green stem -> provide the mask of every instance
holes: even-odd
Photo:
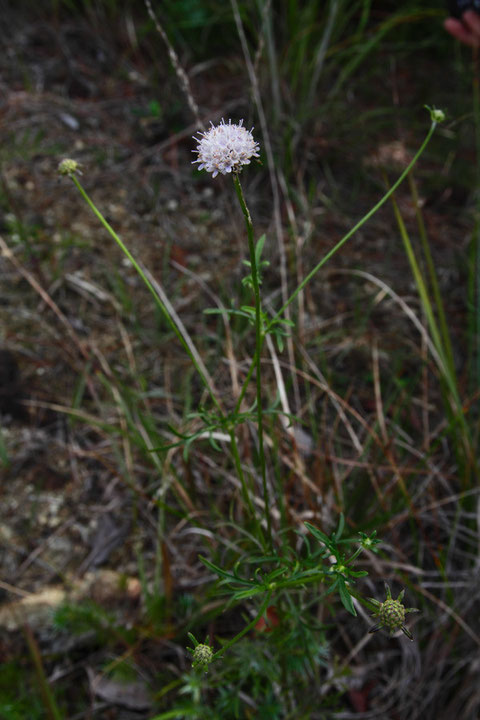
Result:
[[[348,558],[347,565],[350,567],[360,554],[364,551],[364,547],[360,546],[352,555],[352,556]]]
[[[275,323],[285,310],[296,298],[299,294],[326,262],[331,258],[358,229],[369,220],[388,199],[408,175],[425,149],[435,130],[437,123],[433,121],[425,139],[417,153],[404,171],[390,189],[372,209],[339,241],[323,258],[304,279],[299,285],[286,302],[269,322],[265,330],[265,334],[269,332]],[[259,350],[258,347],[247,374],[239,397],[234,412],[238,412],[249,382],[257,362],[257,353]]]
[[[425,139],[412,160],[391,188],[371,210],[340,240],[308,274],[284,304],[267,325],[266,332],[268,332],[285,310],[296,298],[303,289],[323,266],[356,232],[361,227],[381,208],[407,176],[425,149],[431,138],[436,127],[437,123],[433,121]]]
[[[270,547],[272,547],[272,537],[269,494],[266,473],[266,465],[263,438],[262,386],[261,379],[261,348],[263,343],[264,333],[262,326],[261,306],[258,270],[256,262],[253,225],[251,218],[243,193],[238,173],[234,173],[233,177],[235,189],[245,218],[250,258],[255,304],[256,353],[255,353],[257,414],[260,468],[261,472],[267,529],[267,534]]]
[[[104,217],[90,198],[79,181],[73,173],[70,176],[78,190],[89,207],[121,249],[131,263],[154,298],[155,303],[162,313],[171,329],[172,329],[182,345],[200,376],[205,387],[209,393],[217,409],[223,418],[223,412],[210,384],[204,374],[192,352],[179,329],[173,320],[164,304],[158,296],[153,286],[146,276],[143,270],[123,242]]]
[[[233,639],[228,642],[218,651],[212,656],[212,661],[219,657],[234,644],[244,636],[249,630],[253,629],[259,620],[263,615],[268,606],[273,592],[269,590],[265,599],[261,606],[259,611],[253,620],[238,633]]]

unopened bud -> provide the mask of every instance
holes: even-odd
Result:
[[[66,158],[61,161],[58,166],[58,170],[61,175],[68,176],[72,176],[78,173],[81,174],[80,169],[80,165],[77,161],[72,159]]]

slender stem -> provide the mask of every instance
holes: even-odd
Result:
[[[348,565],[351,566],[358,556],[364,551],[364,547],[362,546],[360,546],[353,554],[352,556],[348,558]]]
[[[404,171],[390,189],[372,209],[340,240],[323,258],[304,279],[299,285],[287,301],[269,322],[264,333],[268,333],[288,306],[292,303],[304,288],[321,268],[344,244],[361,226],[367,222],[388,199],[408,175],[410,171],[416,163],[428,144],[435,130],[437,123],[433,121],[426,137],[419,150]],[[257,361],[257,354],[255,354],[245,380],[234,411],[238,412]]]
[[[89,207],[121,249],[133,266],[152,295],[157,306],[161,311],[170,327],[172,329],[190,358],[195,368],[199,374],[205,387],[208,391],[217,409],[223,417],[223,413],[219,403],[209,383],[182,334],[171,317],[167,309],[164,304],[158,296],[152,284],[146,276],[143,270],[123,242],[104,217],[90,198],[75,175],[71,174],[70,176],[78,190]]]
[[[412,160],[391,188],[371,210],[340,240],[323,258],[310,272],[299,285],[286,302],[269,322],[266,331],[268,332],[285,310],[289,306],[325,263],[333,256],[358,229],[366,223],[389,198],[408,175],[429,142],[435,130],[437,123],[433,121],[427,135],[420,148]]]
[[[273,591],[269,590],[265,599],[261,606],[259,611],[253,620],[238,633],[233,639],[228,642],[218,651],[212,656],[212,661],[220,656],[228,649],[239,640],[251,629],[255,626],[264,613],[267,608],[270,601]]]
[[[265,514],[267,525],[267,534],[270,547],[272,546],[272,537],[269,494],[266,473],[266,465],[263,438],[262,386],[261,379],[261,348],[263,343],[264,333],[262,324],[261,304],[258,271],[256,261],[253,225],[251,218],[243,193],[238,173],[234,173],[233,177],[235,189],[245,218],[250,258],[255,304],[255,320],[256,342],[255,364],[256,368],[256,388],[259,453],[260,468],[262,477],[263,495],[265,507]]]

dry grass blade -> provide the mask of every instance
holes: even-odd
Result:
[[[64,314],[50,296],[41,286],[35,278],[17,259],[1,235],[0,237],[0,247],[3,257],[7,258],[27,281],[54,313],[65,328],[68,334],[84,359],[88,359],[90,355],[70,323]]]
[[[189,79],[180,62],[177,54],[152,7],[150,0],[144,0],[148,13],[154,24],[157,31],[162,38],[165,44],[173,67],[179,81],[180,86],[186,98],[189,107],[195,119],[197,125],[197,129],[204,129],[203,123],[200,117],[199,110],[192,93]]]

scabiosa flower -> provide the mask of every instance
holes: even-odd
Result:
[[[188,633],[189,638],[193,642],[194,646],[193,648],[187,647],[187,649],[192,655],[192,666],[194,669],[198,668],[201,670],[206,671],[209,665],[214,658],[214,653],[212,647],[208,645],[206,639],[204,644],[199,642],[192,633]]]
[[[243,165],[249,164],[251,157],[259,157],[259,145],[254,139],[252,133],[243,127],[243,119],[234,125],[230,119],[227,125],[222,117],[221,123],[215,127],[211,122],[212,127],[208,131],[199,133],[200,137],[193,137],[198,143],[197,150],[192,151],[198,153],[198,158],[192,163],[199,163],[198,170],[204,169],[212,173],[212,177],[216,177],[218,173],[225,174],[240,171]]]
[[[60,162],[58,166],[58,170],[61,175],[70,176],[77,174],[82,174],[80,170],[80,164],[75,160],[69,158],[65,158]]]
[[[390,635],[394,635],[400,629],[411,641],[414,638],[404,624],[406,613],[419,612],[417,608],[405,608],[402,602],[405,590],[402,590],[396,601],[392,598],[390,589],[387,583],[385,583],[386,596],[386,600],[382,603],[372,597],[370,600],[376,607],[375,616],[379,622],[368,631],[371,633],[375,632],[382,628],[386,629]]]
[[[193,655],[193,659],[192,664],[193,668],[199,667],[201,669],[206,670],[211,661],[213,657],[213,653],[212,649],[209,645],[203,644],[199,644],[194,650]]]

